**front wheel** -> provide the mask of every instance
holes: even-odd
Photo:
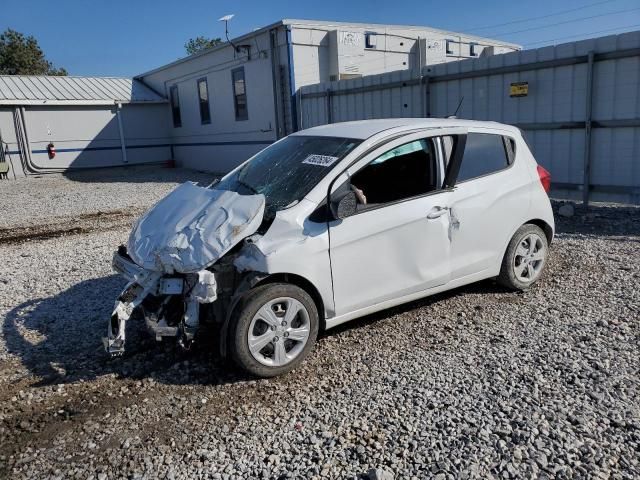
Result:
[[[311,297],[302,289],[292,284],[279,283],[265,285],[247,292],[235,309],[231,318],[230,331],[230,354],[238,366],[249,373],[264,378],[276,376],[289,372],[302,362],[312,349],[318,334],[319,320],[317,309]]]
[[[500,274],[497,279],[498,283],[508,288],[516,290],[526,290],[539,279],[546,264],[548,253],[548,242],[546,236],[540,227],[532,224],[525,224],[517,230],[509,244],[502,262]]]

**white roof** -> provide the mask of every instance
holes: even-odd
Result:
[[[517,128],[512,126],[495,122],[442,118],[388,118],[334,123],[310,128],[294,133],[294,135],[327,136],[344,138],[365,139],[384,131],[393,129],[393,133],[422,128],[429,129],[459,127],[491,128],[517,132]]]
[[[281,24],[285,25],[302,26],[300,25],[312,26],[352,28],[375,29],[404,30],[411,30],[422,31],[427,30],[452,37],[463,36],[479,42],[485,42],[491,44],[499,43],[500,45],[516,49],[518,50],[522,48],[519,44],[489,38],[463,32],[456,32],[429,26],[408,24],[409,25],[395,24],[387,24],[371,23],[336,21],[311,20],[299,19],[283,19]]]
[[[119,103],[153,103],[166,102],[164,98],[138,80],[127,78],[97,77],[0,75],[0,105],[113,105]]]
[[[519,50],[521,46],[516,44],[460,32],[454,32],[435,28],[427,26],[374,24],[351,22],[345,22],[314,20],[292,19],[283,19],[276,22],[252,31],[232,39],[233,44],[238,44],[244,41],[264,32],[280,26],[308,26],[333,27],[349,27],[371,29],[387,29],[394,30],[398,29],[415,30],[427,30],[440,33],[452,37],[463,36],[480,43],[487,43],[493,45],[497,44]],[[230,47],[227,41],[209,48],[201,51],[194,54],[174,61],[146,72],[136,75],[137,79],[142,78],[182,63],[187,62],[221,49]]]

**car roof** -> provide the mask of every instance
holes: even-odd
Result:
[[[512,126],[495,122],[467,120],[452,118],[390,118],[386,119],[378,119],[342,122],[318,126],[296,132],[294,135],[317,136],[325,136],[345,138],[366,139],[387,130],[393,130],[389,133],[400,133],[404,130],[408,131],[422,128],[427,129],[462,127],[490,128],[517,132],[517,128]]]

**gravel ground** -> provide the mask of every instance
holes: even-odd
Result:
[[[214,177],[209,174],[180,169],[174,169],[143,166],[76,172],[63,175],[57,174],[23,178],[13,181],[0,183],[0,191],[3,210],[0,219],[0,230],[12,227],[46,223],[50,224],[84,215],[94,216],[100,212],[127,211],[137,214],[160,199],[176,186],[188,180],[204,183],[210,183]]]
[[[172,343],[155,343],[140,325],[131,324],[127,356],[108,360],[100,344],[115,297],[125,282],[110,272],[111,251],[127,237],[129,219],[110,218],[108,229],[92,228],[30,239],[15,235],[0,245],[0,403],[0,477],[23,478],[399,478],[639,478],[640,472],[640,209],[598,205],[569,219],[558,217],[558,233],[545,277],[538,286],[523,294],[504,291],[491,282],[483,282],[361,319],[325,334],[302,367],[283,378],[256,381],[215,360],[204,344],[188,355],[180,353]],[[164,171],[151,182],[148,171],[130,185],[118,180],[97,185],[52,178],[23,183],[2,198],[10,198],[14,209],[2,221],[19,233],[27,220],[41,225],[55,225],[34,204],[34,190],[44,198],[57,193],[57,206],[43,205],[63,223],[81,214],[143,208],[192,172]]]

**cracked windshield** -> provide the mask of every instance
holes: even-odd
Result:
[[[262,194],[266,197],[265,218],[269,219],[274,217],[277,211],[293,206],[301,200],[337,163],[341,159],[354,149],[362,141],[353,139],[335,137],[294,135],[279,141],[256,155],[252,160],[217,184],[212,188],[233,191],[244,195]]]

